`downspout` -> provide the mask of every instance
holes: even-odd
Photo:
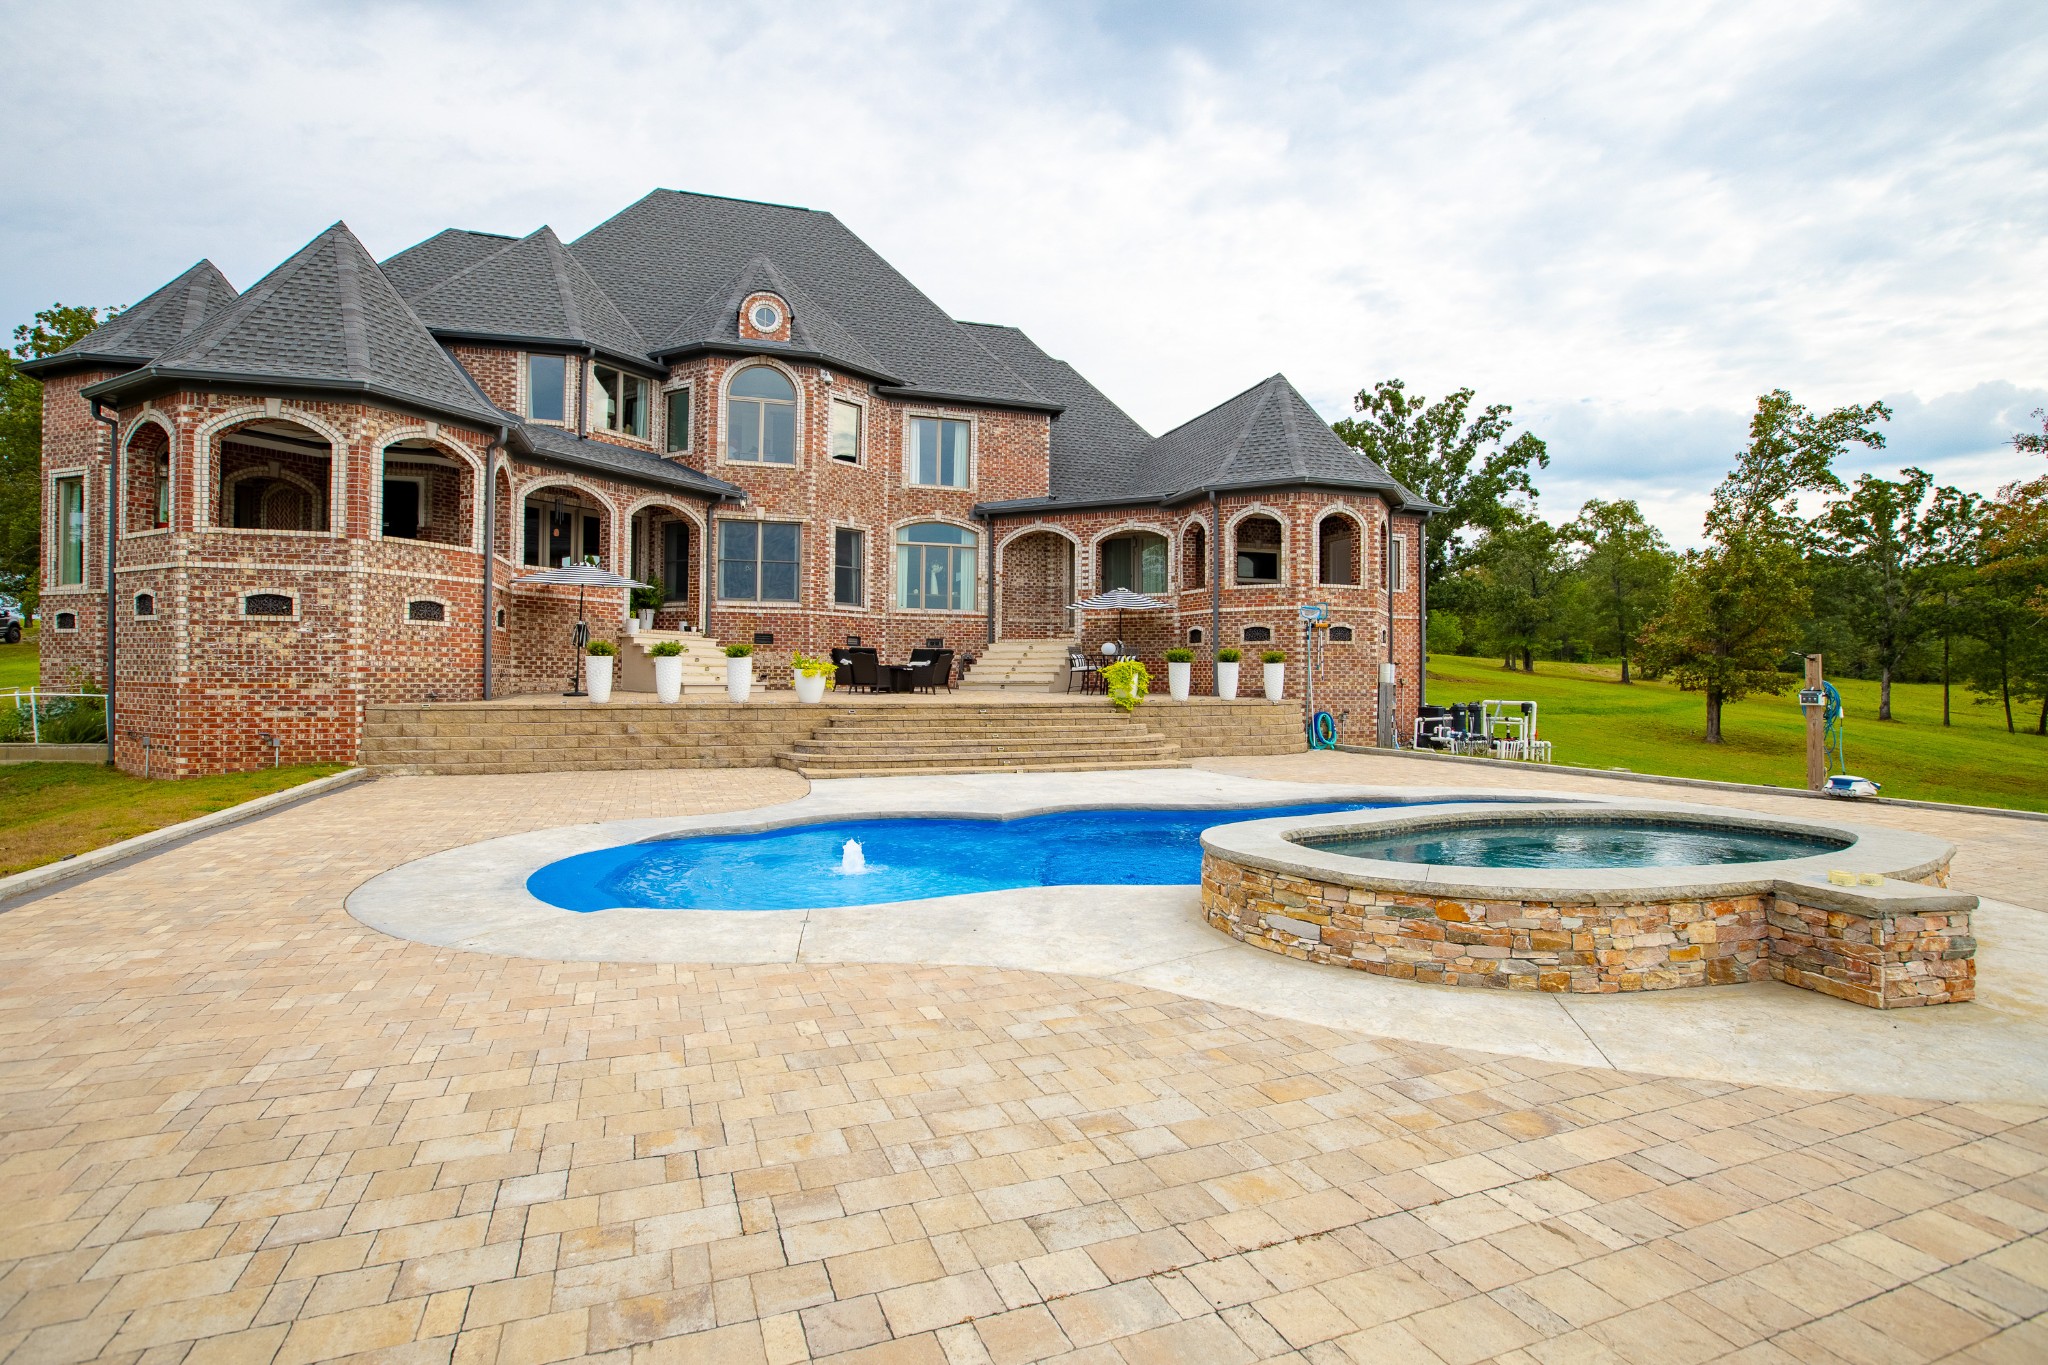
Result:
[[[116,761],[115,695],[116,691],[116,600],[115,563],[117,532],[117,514],[118,417],[105,414],[100,398],[91,400],[92,419],[105,424],[108,430],[108,459],[106,483],[105,620],[105,694],[106,762],[111,768]]]
[[[1213,488],[1209,493],[1209,529],[1211,557],[1211,617],[1210,644],[1212,656],[1212,693],[1220,697],[1220,680],[1213,665],[1215,651],[1221,647],[1221,625],[1222,553],[1223,538],[1221,533],[1219,501],[1217,492]]]
[[[591,383],[595,352],[595,347],[585,347],[583,360],[579,367],[579,376],[577,398],[578,413],[577,434],[579,439],[586,439],[588,431],[588,393]]]
[[[979,518],[983,521],[987,539],[986,570],[987,587],[986,592],[986,643],[991,646],[996,642],[995,541],[994,533],[995,519],[993,513],[983,512]]]
[[[487,701],[493,699],[493,666],[495,623],[495,601],[494,588],[496,507],[495,496],[496,459],[501,448],[509,441],[509,429],[502,425],[497,428],[497,440],[487,448],[484,474],[486,486],[485,500],[484,557],[482,587],[483,611],[482,698]]]
[[[1383,659],[1390,664],[1395,661],[1394,600],[1393,586],[1392,515],[1393,507],[1386,503],[1383,518],[1383,576],[1385,604],[1385,641]]]

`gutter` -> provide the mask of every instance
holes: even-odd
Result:
[[[391,390],[382,385],[353,380],[295,379],[286,376],[168,370],[149,367],[86,386],[80,393],[89,399],[117,399],[132,391],[149,390],[154,383],[163,386],[142,397],[188,385],[208,390],[227,389],[264,394],[294,394],[301,393],[366,395],[396,409],[454,423],[486,433],[500,420],[493,412],[460,409]]]
[[[986,629],[986,643],[992,646],[996,641],[995,524],[995,514],[977,509],[973,513],[983,524],[987,544],[986,557],[987,568],[986,601],[987,624]]]
[[[496,439],[487,449],[484,471],[485,491],[483,502],[486,518],[483,539],[484,557],[482,591],[482,700],[489,701],[493,696],[493,666],[495,619],[494,574],[495,567],[496,489],[495,475],[499,452],[509,443],[509,427],[500,425]]]
[[[1208,494],[1211,561],[1210,583],[1211,593],[1211,618],[1210,641],[1214,695],[1221,697],[1220,677],[1215,676],[1214,652],[1221,647],[1222,553],[1223,538],[1221,532],[1219,495],[1213,488]]]
[[[586,341],[534,336],[525,336],[440,328],[429,325],[428,330],[439,341],[458,344],[475,343],[508,346],[535,353],[588,354],[643,372],[643,376],[659,380],[667,377],[664,369],[644,354],[600,348]]]
[[[650,352],[659,364],[700,354],[714,354],[740,356],[772,356],[780,359],[809,361],[857,375],[879,386],[901,386],[900,377],[871,366],[813,348],[803,348],[763,339],[750,342],[701,341]]]
[[[1014,399],[962,393],[895,384],[877,385],[876,393],[886,397],[926,400],[964,405],[1041,412],[1057,416],[1066,410],[1065,405],[1043,400]]]
[[[106,481],[105,618],[105,694],[106,764],[111,767],[116,763],[116,601],[115,562],[117,542],[119,421],[117,416],[106,415],[99,397],[91,400],[92,420],[106,425],[108,432],[108,457]]]
[[[1312,478],[1289,478],[1207,486],[1160,495],[1112,496],[1066,499],[1016,499],[977,505],[1009,514],[1032,512],[1080,511],[1110,508],[1169,507],[1198,501],[1212,494],[1312,488],[1376,495],[1386,501],[1397,511],[1431,510],[1431,504],[1410,503],[1396,497],[1401,491],[1397,486],[1350,484]]]

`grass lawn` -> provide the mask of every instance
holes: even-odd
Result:
[[[1486,699],[1532,700],[1538,703],[1540,735],[1554,743],[1554,758],[1559,764],[1802,788],[1804,784],[1804,720],[1792,689],[1776,697],[1754,697],[1723,709],[1724,744],[1704,744],[1704,698],[1661,682],[1618,683],[1618,666],[1538,663],[1534,676],[1501,669],[1498,659],[1434,656],[1429,671],[1429,698],[1435,704]],[[2005,732],[2001,707],[1978,703],[1967,689],[1956,687],[1952,694],[1953,727],[1942,728],[1939,684],[1894,684],[1894,721],[1876,722],[1877,683],[1832,679],[1844,699],[1848,770],[1880,782],[1885,796],[2048,811],[2048,738]],[[2015,720],[2030,725],[2038,713],[2015,712]]]
[[[38,648],[32,631],[19,644],[11,645],[0,644],[0,690],[38,686]]]
[[[25,763],[0,766],[0,876],[22,871],[300,784],[341,770],[340,765],[310,765],[198,778],[175,782],[137,778],[99,765],[67,763]]]

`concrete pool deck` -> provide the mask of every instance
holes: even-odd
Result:
[[[2048,1014],[2035,998],[2034,983],[2048,979],[2048,928],[2038,913],[1991,901],[1979,906],[1980,1001],[1900,1012],[1872,1012],[1773,982],[1610,997],[1461,989],[1390,980],[1274,956],[1228,939],[1203,923],[1197,887],[1056,886],[817,910],[730,911],[615,909],[590,914],[561,910],[530,895],[524,882],[540,866],[580,853],[660,837],[892,815],[1021,815],[1089,805],[1210,807],[1349,800],[1451,801],[1475,791],[1291,781],[1180,769],[1130,771],[1107,783],[1093,773],[817,780],[796,800],[729,814],[594,823],[517,834],[437,853],[375,877],[348,897],[349,913],[378,931],[440,946],[546,960],[731,964],[899,963],[980,966],[1106,978],[1327,1027],[1583,1066],[1707,1079],[1943,1099],[2048,1103]],[[1937,841],[1901,833],[1916,858]],[[1557,792],[1582,802],[1611,798]]]

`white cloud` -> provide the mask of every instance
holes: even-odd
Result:
[[[2035,5],[1783,4],[1382,6],[674,6],[624,0],[599,9],[536,4],[57,6],[18,9],[0,65],[8,199],[0,205],[0,306],[10,318],[52,301],[129,300],[206,254],[244,286],[336,217],[384,254],[450,224],[521,232],[548,221],[573,236],[657,184],[830,208],[957,316],[1019,323],[1159,431],[1279,369],[1333,418],[1372,380],[1397,374],[1431,395],[1468,383],[1552,441],[1545,504],[1558,513],[1588,492],[1633,493],[1683,542],[1760,392],[1782,386],[1816,406],[1904,394],[1885,465],[1944,460],[1990,486],[2025,469],[1998,441],[2047,376],[2048,14]]]

